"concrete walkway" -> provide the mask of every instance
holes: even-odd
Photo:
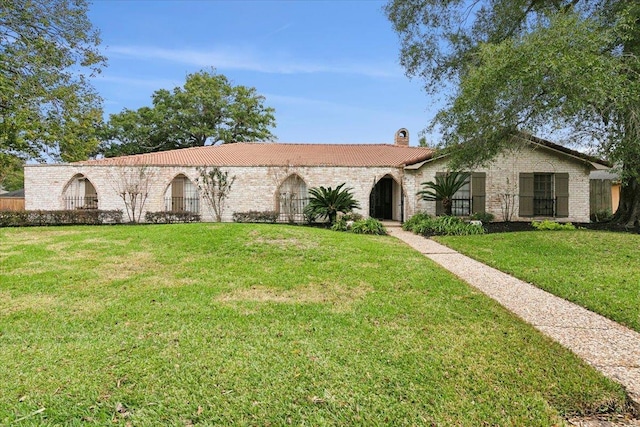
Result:
[[[399,226],[385,224],[389,234],[403,241],[463,280],[497,301],[512,312],[573,352],[606,376],[623,385],[627,390],[637,409],[640,410],[640,334],[588,310],[553,295],[502,272],[472,259],[434,241],[402,230]]]

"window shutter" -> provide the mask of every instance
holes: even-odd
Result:
[[[471,179],[472,213],[485,213],[486,209],[486,196],[485,191],[486,174],[483,172],[476,172],[471,174]]]
[[[440,216],[445,214],[443,206],[442,201],[438,200],[436,202],[436,216]],[[436,172],[436,177],[446,175],[446,173],[444,172]]]
[[[523,217],[532,216],[534,215],[534,173],[519,173],[519,216]]]
[[[555,185],[556,209],[556,217],[569,217],[569,173],[557,173],[554,175]]]

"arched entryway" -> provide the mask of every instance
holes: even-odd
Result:
[[[97,192],[94,186],[88,178],[81,174],[77,174],[67,184],[63,193],[63,197],[64,209],[68,210],[81,209],[98,209],[98,199]]]
[[[165,193],[165,210],[175,212],[184,212],[199,213],[199,196],[196,185],[188,178],[184,174],[179,174],[170,183]]]
[[[371,191],[369,201],[369,216],[376,219],[402,221],[403,219],[403,201],[401,185],[390,175],[386,175],[376,182]]]
[[[287,222],[302,222],[304,219],[304,209],[308,202],[308,190],[305,182],[298,174],[292,174],[284,180],[277,190],[276,197],[276,210],[279,214],[279,220]]]

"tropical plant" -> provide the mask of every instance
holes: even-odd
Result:
[[[445,215],[450,216],[452,215],[452,200],[456,192],[462,188],[471,174],[464,172],[451,171],[443,175],[436,175],[435,180],[422,183],[423,189],[417,193],[424,201],[441,201],[442,203]]]
[[[317,217],[326,216],[329,220],[330,224],[334,224],[336,220],[338,212],[345,213],[349,212],[360,207],[359,201],[355,200],[351,192],[352,188],[343,188],[346,183],[342,183],[334,189],[330,187],[326,188],[322,186],[309,189],[310,198],[308,204],[305,209],[305,215],[308,217]]]

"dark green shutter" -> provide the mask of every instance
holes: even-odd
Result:
[[[534,173],[519,173],[519,216],[523,217],[532,216],[534,215]]]
[[[555,185],[556,211],[556,217],[569,217],[569,173],[557,173],[554,175]]]
[[[471,174],[471,185],[472,207],[472,213],[486,213],[486,189],[485,191],[486,174],[483,172],[476,172]]]
[[[444,210],[443,205],[441,200],[437,200],[436,203],[436,216],[440,216],[445,214]],[[446,173],[444,172],[436,172],[436,177],[446,175]]]

